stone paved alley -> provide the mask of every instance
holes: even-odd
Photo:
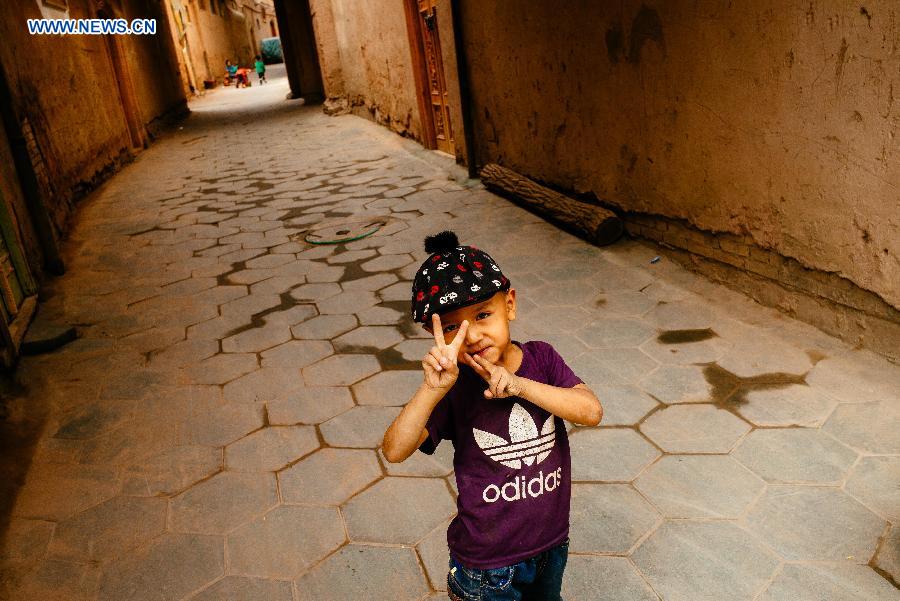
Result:
[[[567,600],[676,601],[900,600],[900,571],[900,368],[683,270],[649,245],[626,240],[606,248],[595,248],[484,190],[448,161],[357,116],[327,117],[319,109],[283,100],[287,84],[275,78],[270,86],[216,91],[193,105],[194,114],[85,201],[65,250],[69,273],[54,282],[37,320],[78,325],[80,339],[51,354],[22,358],[17,397],[7,402],[13,413],[42,415],[43,427],[23,457],[24,484],[12,509],[0,559],[5,598],[16,600],[348,601],[446,599],[446,527],[454,511],[451,447],[446,442],[432,459],[418,453],[405,464],[387,465],[377,450],[384,430],[420,381],[419,359],[431,342],[406,316],[410,280],[421,259],[424,234],[452,227],[464,242],[490,249],[519,292],[521,312],[513,336],[550,341],[597,393],[607,410],[601,427],[571,430],[574,473],[571,552],[564,590]],[[373,236],[342,245],[312,246],[303,240],[308,229],[385,223]]]

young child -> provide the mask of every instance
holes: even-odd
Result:
[[[230,59],[226,59],[225,64],[226,74],[235,84],[238,88],[237,74],[238,66],[232,63]]]
[[[594,427],[603,418],[600,402],[547,342],[520,342],[510,340],[509,323],[516,318],[516,292],[489,254],[470,246],[460,246],[455,233],[443,232],[425,239],[425,249],[432,255],[422,264],[413,281],[412,317],[434,335],[435,344],[423,360],[424,382],[385,433],[382,451],[389,462],[402,462],[417,449],[431,455],[443,438],[453,442],[458,512],[447,532],[450,553],[449,596],[454,599],[558,601],[567,557],[571,480],[569,444],[563,420]]]
[[[265,70],[265,65],[260,55],[255,55],[255,69],[258,75],[260,85],[266,83]]]

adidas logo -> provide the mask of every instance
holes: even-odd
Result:
[[[516,402],[513,407],[509,419],[509,441],[488,432],[473,428],[473,433],[477,443],[487,456],[501,464],[516,469],[521,469],[523,465],[539,464],[548,457],[555,443],[555,429],[554,416],[550,415],[543,425],[539,434],[532,416]],[[490,503],[496,502],[501,498],[508,502],[537,497],[556,489],[561,482],[561,467],[545,475],[541,470],[538,475],[527,481],[525,477],[516,477],[500,486],[491,483],[485,488],[482,495],[485,502]]]
[[[535,422],[529,413],[517,403],[513,406],[509,419],[509,431],[510,441],[488,432],[473,427],[473,433],[477,444],[484,451],[487,456],[501,464],[516,469],[521,469],[523,464],[529,466],[534,463],[539,464],[549,455],[555,443],[555,429],[554,416],[550,415],[543,425],[539,434]]]

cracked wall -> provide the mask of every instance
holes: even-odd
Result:
[[[377,0],[366,3],[364,9],[357,3],[350,0],[309,0],[327,100],[326,108],[331,111],[349,111],[373,120],[388,127],[401,135],[421,140],[422,136],[405,13],[402,2]]]
[[[900,10],[885,3],[868,5],[832,2],[757,2],[753,3],[630,1],[613,4],[582,1],[558,4],[527,0],[514,8],[502,2],[463,3],[462,14],[470,76],[477,162],[497,162],[557,188],[592,196],[626,211],[683,220],[699,230],[745,236],[758,247],[798,261],[802,266],[842,276],[900,309],[900,146],[900,114],[894,98],[900,95]]]

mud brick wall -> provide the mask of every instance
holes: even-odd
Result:
[[[461,3],[478,165],[496,162],[557,189],[596,198],[623,211],[682,220],[700,231],[729,233],[767,249],[812,270],[835,273],[900,309],[900,101],[900,4],[888,2],[863,3],[768,0],[730,3],[681,0],[628,0],[613,3],[582,0],[560,3],[529,0],[513,3],[489,0]],[[784,268],[734,252],[727,242],[707,251],[742,268],[769,271]]]
[[[687,267],[719,282],[739,290],[765,305],[774,306],[833,335],[875,350],[896,362],[900,362],[900,312],[875,294],[861,288],[848,279],[835,274],[806,268],[797,261],[758,246],[751,236],[701,231],[684,221],[649,215],[630,214],[625,216],[628,231],[632,236],[660,243],[671,257]]]

